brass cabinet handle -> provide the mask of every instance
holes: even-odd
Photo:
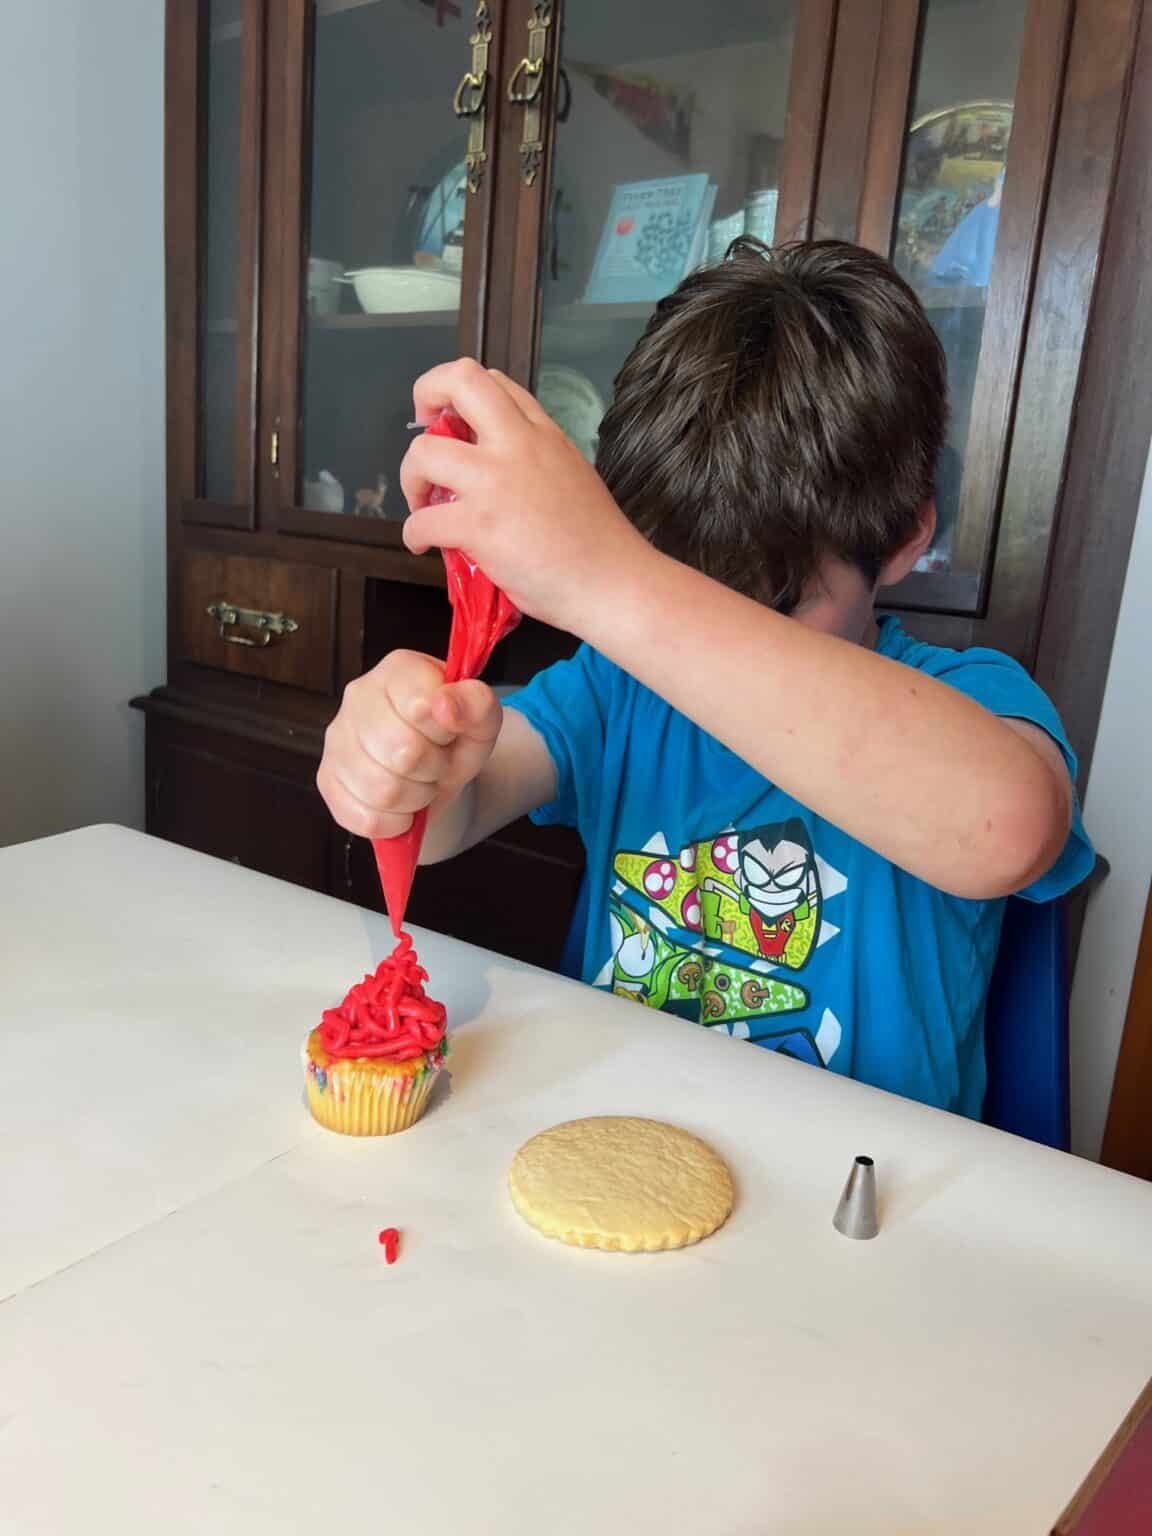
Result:
[[[532,60],[524,56],[517,64],[509,81],[507,89],[508,100],[513,104],[527,106],[536,100],[542,88],[544,63],[542,59]]]
[[[488,80],[487,73],[479,74],[468,70],[461,79],[453,96],[453,109],[457,117],[464,118],[479,116],[484,112]]]
[[[543,97],[546,69],[548,39],[552,18],[552,0],[534,0],[528,27],[528,46],[526,55],[515,66],[507,85],[508,102],[523,107],[525,112],[520,150],[522,176],[525,186],[533,186],[544,159],[543,130],[544,126]]]
[[[488,53],[493,38],[488,0],[477,0],[475,30],[468,40],[472,49],[472,66],[460,80],[453,97],[453,110],[457,117],[470,120],[466,157],[466,179],[469,192],[474,194],[479,191],[487,163],[486,130],[488,83]]]
[[[273,640],[296,632],[299,627],[296,621],[282,612],[270,612],[245,608],[223,600],[209,606],[205,612],[218,623],[218,636],[227,643],[260,648],[267,647]],[[239,634],[229,634],[225,632],[231,625],[256,630],[257,638]]]

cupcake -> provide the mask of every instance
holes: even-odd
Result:
[[[422,1115],[447,1050],[445,1007],[425,995],[426,972],[419,964],[409,936],[404,934],[392,955],[349,991],[340,1007],[324,1011],[320,1025],[309,1034],[304,1053],[308,1103],[315,1120],[331,1130],[350,1135],[384,1135],[409,1128]]]

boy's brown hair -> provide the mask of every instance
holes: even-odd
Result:
[[[733,243],[724,262],[691,275],[660,304],[616,380],[615,398],[602,423],[596,467],[621,508],[656,547],[781,612],[793,611],[828,555],[853,564],[874,581],[885,561],[915,534],[921,509],[931,499],[946,420],[946,368],[942,348],[915,294],[887,261],[868,250],[838,241],[800,242],[771,249],[745,237]]]

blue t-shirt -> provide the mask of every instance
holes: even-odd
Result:
[[[543,672],[510,701],[540,733],[556,765],[557,795],[533,820],[577,827],[587,850],[582,949],[573,968],[586,982],[923,1102],[978,1118],[985,1092],[983,1005],[999,939],[1004,903],[951,897],[903,871],[785,793],[655,694],[587,646]],[[1046,731],[1059,747],[1075,780],[1075,760],[1051,702],[1015,661],[990,649],[955,651],[918,642],[890,618],[881,623],[877,651],[953,686],[997,715],[1030,721]],[[1054,867],[1021,894],[1036,902],[1062,896],[1090,871],[1094,857],[1077,809],[1068,842]],[[766,729],[787,705],[786,691],[761,699]]]

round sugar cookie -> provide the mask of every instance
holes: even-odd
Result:
[[[653,1120],[627,1117],[597,1117],[566,1122],[533,1137],[515,1154],[508,1177],[512,1202],[525,1221],[545,1235],[575,1246],[630,1252],[676,1249],[698,1242],[720,1227],[733,1209],[734,1191],[730,1170],[717,1153],[697,1137],[677,1127]]]

